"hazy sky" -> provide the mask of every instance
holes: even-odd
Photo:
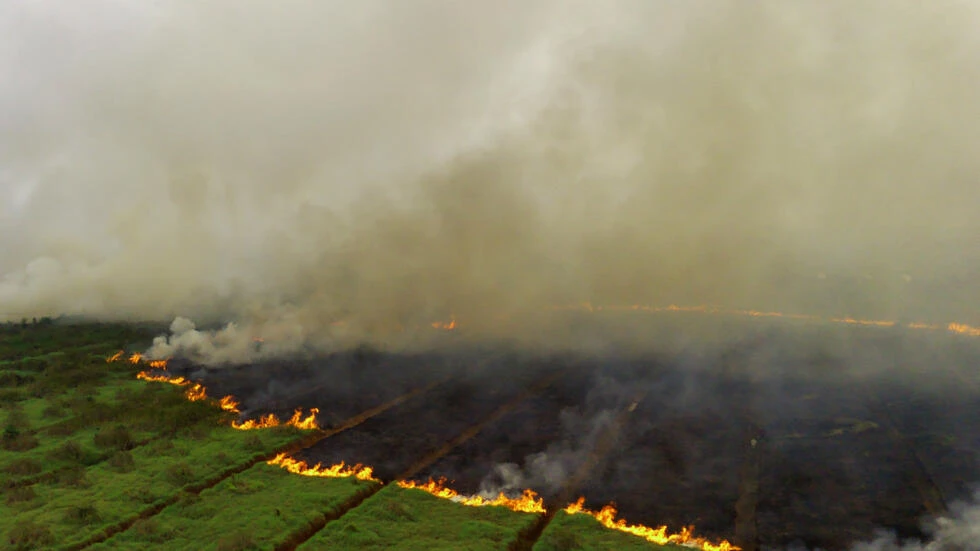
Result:
[[[978,2],[961,0],[747,1],[326,1],[33,1],[1,0],[0,5],[0,300],[0,315],[79,313],[109,317],[236,319],[245,325],[276,326],[301,340],[329,332],[330,322],[345,318],[360,336],[450,314],[485,322],[567,301],[729,304],[802,310],[817,307],[873,315],[963,316],[977,299],[980,114],[980,44]],[[868,275],[877,283],[858,289],[839,282]],[[819,271],[832,277],[814,291]]]

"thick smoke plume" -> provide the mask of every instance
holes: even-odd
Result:
[[[974,322],[980,267],[979,126],[980,10],[976,1],[863,0],[854,2],[702,0],[683,2],[641,0],[448,2],[306,1],[21,2],[2,0],[0,18],[0,317],[68,314],[113,318],[190,319],[200,323],[237,322],[217,337],[179,319],[172,342],[158,342],[160,355],[187,349],[207,360],[228,361],[305,346],[334,347],[363,341],[394,346],[418,340],[412,329],[455,316],[472,337],[520,338],[531,344],[566,345],[572,334],[560,323],[536,319],[550,305],[574,303],[703,304],[888,318]],[[266,348],[249,345],[253,336],[265,337]]]

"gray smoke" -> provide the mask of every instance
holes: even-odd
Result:
[[[573,303],[701,304],[880,317],[973,322],[980,262],[976,144],[980,138],[978,3],[973,1],[863,0],[848,3],[714,0],[411,2],[166,0],[144,5],[95,0],[60,2],[0,2],[0,275],[0,317],[70,313],[106,318],[236,322],[227,331],[188,333],[185,321],[156,354],[187,350],[213,363],[250,356],[252,337],[261,336],[281,353],[303,346],[334,348],[362,341],[391,347],[425,344],[418,329],[454,315],[472,339],[503,338],[534,346],[567,346],[577,342],[564,319],[539,316],[549,305]]]

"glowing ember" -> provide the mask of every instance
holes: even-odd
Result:
[[[321,463],[310,466],[304,461],[293,458],[284,453],[281,453],[267,463],[271,465],[277,465],[290,472],[301,476],[320,477],[343,478],[353,477],[359,480],[381,482],[374,478],[372,468],[359,465],[348,466],[343,463],[324,468]]]
[[[569,514],[586,514],[593,517],[606,527],[644,538],[648,541],[662,545],[671,544],[678,544],[706,551],[738,551],[739,548],[726,541],[715,544],[704,539],[693,536],[693,527],[684,528],[679,534],[668,534],[666,526],[661,526],[655,529],[641,525],[628,525],[624,519],[616,519],[617,511],[613,505],[607,505],[597,512],[591,511],[584,508],[585,500],[583,496],[576,502],[566,507],[564,511]]]
[[[463,496],[454,490],[445,486],[445,478],[437,482],[431,479],[422,485],[412,481],[397,481],[399,487],[409,489],[416,489],[424,491],[438,497],[451,500],[464,505],[476,507],[485,506],[502,506],[518,512],[533,513],[545,513],[543,500],[538,497],[536,493],[529,489],[524,490],[522,496],[517,498],[510,498],[501,492],[496,498],[488,499],[481,496]]]
[[[301,409],[297,409],[289,420],[282,422],[274,414],[270,414],[263,416],[258,419],[250,419],[243,422],[233,421],[232,427],[239,430],[252,430],[266,428],[270,428],[283,425],[295,427],[304,430],[315,430],[319,428],[316,420],[316,416],[319,412],[318,408],[311,408],[310,412],[305,418]]]

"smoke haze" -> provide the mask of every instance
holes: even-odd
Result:
[[[66,3],[1,1],[0,6],[0,275],[0,317],[77,314],[106,318],[174,320],[174,337],[157,343],[158,356],[188,349],[205,361],[239,360],[254,354],[251,336],[266,337],[265,354],[366,341],[396,345],[418,339],[402,330],[455,316],[472,336],[515,337],[534,344],[567,345],[570,333],[560,324],[520,324],[550,305],[573,303],[702,304],[888,318],[973,322],[980,262],[978,88],[980,84],[980,5],[971,1],[864,0],[846,3],[712,0],[687,1],[357,2],[162,1],[146,5],[97,0]],[[197,331],[192,322],[237,322],[219,335]]]

